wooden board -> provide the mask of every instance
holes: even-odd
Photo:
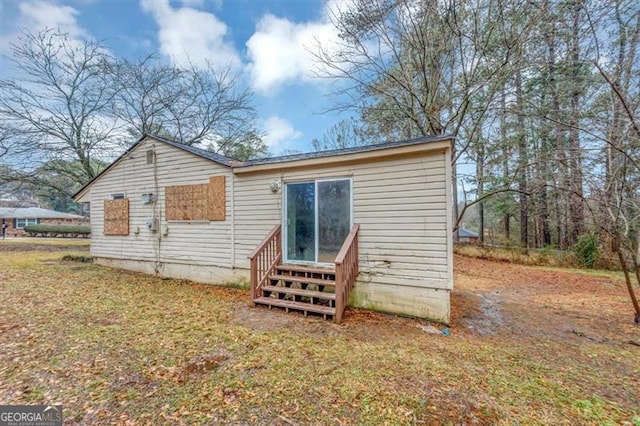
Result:
[[[223,221],[226,219],[225,182],[225,176],[216,176],[211,178],[209,183],[203,184],[172,186],[166,187],[165,192],[165,215],[167,220],[184,221],[206,220],[215,221]]]
[[[212,221],[224,221],[226,218],[226,200],[225,193],[226,195],[225,176],[215,176],[210,178],[208,189],[208,219]]]
[[[207,220],[206,214],[207,200],[207,194],[208,184],[198,184],[194,185],[190,185],[170,186],[165,189],[165,198],[166,220]]]
[[[103,231],[104,235],[129,235],[129,200],[125,198],[126,199],[108,200],[104,200],[104,227]]]

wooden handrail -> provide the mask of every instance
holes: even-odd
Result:
[[[334,322],[340,323],[347,305],[350,291],[353,287],[358,274],[358,237],[359,225],[355,224],[350,231],[345,240],[335,260],[335,271],[336,287],[335,285],[336,299]]]
[[[281,225],[276,225],[267,235],[254,250],[249,256],[249,259],[254,259],[269,241],[273,238],[274,234],[280,231],[281,227]]]
[[[354,224],[346,238],[340,250],[335,259],[334,264],[342,264],[346,255],[352,244],[357,235],[360,225],[358,224]]]
[[[260,289],[275,270],[281,263],[282,258],[281,241],[281,225],[276,225],[261,242],[249,257],[251,266],[251,286],[252,300],[256,299],[260,293]]]

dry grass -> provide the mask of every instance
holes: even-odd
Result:
[[[482,259],[533,266],[544,266],[560,268],[575,268],[574,271],[590,271],[583,268],[573,252],[569,250],[562,251],[549,248],[528,249],[525,253],[521,248],[515,247],[493,247],[488,245],[484,246],[468,244],[457,244],[454,249],[455,254]],[[617,271],[620,269],[616,257],[610,254],[606,255],[601,253],[596,263],[596,271]]]
[[[359,424],[458,424],[462,423],[535,424],[640,424],[640,348],[625,342],[639,330],[626,327],[617,316],[602,318],[596,311],[585,312],[589,324],[607,320],[606,327],[624,332],[624,337],[602,339],[599,328],[580,328],[593,340],[573,334],[558,333],[556,321],[540,330],[543,321],[534,322],[536,333],[513,321],[509,298],[500,300],[502,327],[477,299],[495,290],[498,280],[476,264],[463,263],[458,273],[459,290],[454,298],[454,322],[451,337],[426,334],[417,327],[421,322],[350,309],[344,325],[248,307],[248,292],[117,271],[89,264],[59,261],[63,254],[87,254],[72,247],[64,251],[2,251],[0,261],[0,403],[62,403],[66,423],[158,423]],[[538,294],[521,308],[532,320],[552,302]],[[619,296],[615,285],[604,285],[614,298]],[[484,315],[488,334],[477,328]],[[556,314],[571,319],[572,308]],[[493,271],[503,265],[491,264],[485,267]]]
[[[90,244],[90,239],[84,238],[50,238],[23,237],[19,238],[7,238],[3,240],[0,240],[0,244],[24,244],[39,245],[62,246],[67,246],[65,247],[73,246],[88,247]]]

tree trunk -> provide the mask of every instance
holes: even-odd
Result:
[[[518,183],[520,219],[520,241],[522,248],[526,250],[529,246],[528,217],[527,177],[527,165],[528,159],[526,143],[524,112],[524,104],[522,84],[522,69],[518,66],[516,70],[515,80],[517,116],[518,160],[518,175],[517,179]]]
[[[478,142],[476,165],[477,183],[477,196],[480,200],[484,195],[484,172],[485,152],[483,140]],[[480,243],[484,245],[484,202],[480,201],[478,204],[479,226],[478,230]]]
[[[503,85],[501,92],[500,126],[501,146],[503,147],[502,160],[502,175],[504,182],[508,182],[509,176],[509,158],[510,156],[507,148],[508,144],[507,139],[506,105],[506,91]],[[508,241],[510,240],[510,214],[508,210],[503,213],[503,227],[505,239]]]
[[[635,312],[634,322],[637,324],[640,324],[640,304],[635,293],[631,279],[630,274],[627,263],[622,252],[622,248],[620,242],[620,238],[619,234],[614,236],[615,244],[617,247],[617,252],[619,261],[624,273],[626,286],[634,308]],[[635,265],[636,277],[640,283],[640,278],[638,270],[638,264]]]
[[[576,0],[572,9],[573,22],[570,46],[571,52],[571,83],[572,89],[570,103],[569,135],[568,142],[569,148],[568,152],[569,162],[569,188],[570,193],[568,197],[569,205],[569,244],[573,245],[584,231],[583,182],[582,159],[579,131],[580,119],[580,97],[582,92],[580,53],[580,21],[582,13],[582,3]]]

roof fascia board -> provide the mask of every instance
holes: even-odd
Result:
[[[341,153],[330,156],[260,164],[241,166],[243,165],[236,166],[232,169],[234,174],[242,174],[257,173],[274,170],[304,168],[318,166],[322,167],[335,166],[347,163],[358,163],[400,156],[409,156],[415,154],[429,152],[443,151],[452,146],[453,139],[444,139],[444,140],[392,147],[383,147],[373,150],[348,153]]]

